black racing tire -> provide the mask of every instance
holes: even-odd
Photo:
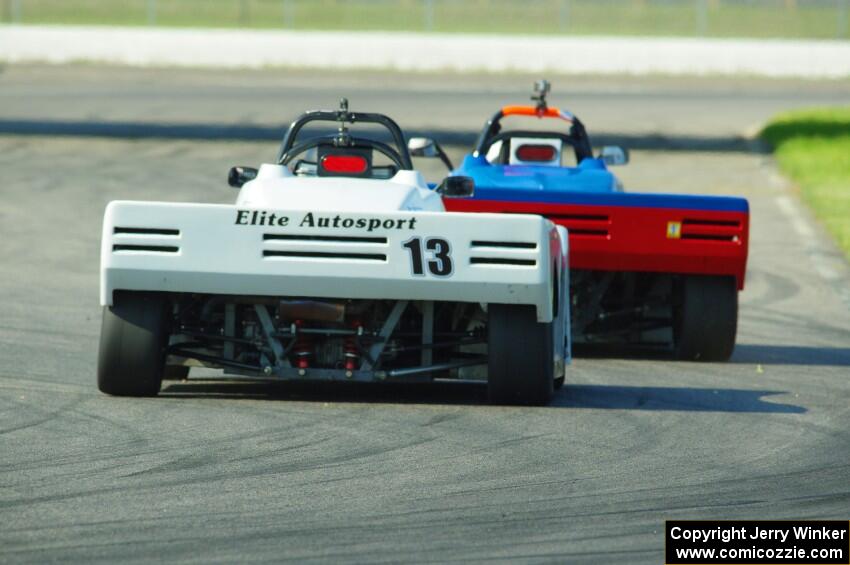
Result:
[[[491,403],[513,405],[546,405],[553,397],[555,364],[554,355],[554,331],[551,323],[537,323],[535,306],[490,304],[488,308],[488,354],[489,358],[488,377],[488,396]]]
[[[116,292],[113,307],[104,307],[98,361],[98,389],[109,395],[137,397],[158,395],[162,381],[168,340],[169,302],[165,296],[152,293],[128,292]]]
[[[680,285],[679,303],[674,316],[674,337],[675,357],[680,360],[712,362],[729,360],[733,352],[736,338],[738,313],[738,293],[735,277],[690,275],[681,278]]]
[[[164,369],[163,376],[163,380],[184,380],[188,378],[190,367],[181,365],[166,365]]]

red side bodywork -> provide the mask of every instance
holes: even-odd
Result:
[[[449,211],[468,212],[516,213],[540,214],[569,230],[570,269],[614,271],[656,272],[684,274],[730,275],[736,277],[738,289],[743,290],[748,249],[749,217],[747,212],[616,206],[510,202],[470,199],[444,199],[445,206]]]

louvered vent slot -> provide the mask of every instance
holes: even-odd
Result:
[[[180,231],[176,229],[158,228],[147,228],[125,227],[114,227],[114,234],[139,235],[173,236],[180,236]]]
[[[533,267],[537,266],[537,256],[539,251],[537,242],[486,240],[471,240],[470,245],[470,257],[469,261],[471,265],[498,266]]]
[[[610,217],[602,214],[555,214],[546,216],[552,221],[567,228],[570,236],[605,238],[609,237],[610,233]]]
[[[688,240],[714,241],[723,242],[739,242],[742,230],[741,222],[736,220],[724,220],[704,219],[688,218],[683,220],[682,227],[681,239]]]
[[[113,252],[128,251],[160,253],[179,253],[180,248],[176,246],[146,245],[138,244],[115,244],[113,247]]]
[[[377,236],[356,236],[313,234],[281,234],[267,233],[262,235],[264,245],[262,253],[264,258],[312,259],[327,260],[350,260],[368,262],[386,262],[388,257],[386,253],[379,253],[384,249],[374,249],[378,247],[386,247],[389,238]]]
[[[493,241],[475,240],[470,243],[472,248],[488,247],[495,248],[520,249],[529,249],[533,250],[538,248],[536,242],[519,242]]]
[[[349,243],[380,244],[387,244],[388,240],[386,237],[337,236],[325,235],[283,234],[263,234],[263,241],[312,242]]]
[[[385,262],[388,257],[384,254],[359,253],[349,252],[323,251],[303,251],[281,250],[263,250],[263,257],[311,258],[322,259],[341,259]]]
[[[113,230],[113,252],[138,252],[164,254],[176,254],[180,252],[180,246],[173,244],[178,242],[181,233],[179,229],[123,226],[115,226]]]
[[[533,259],[495,258],[497,257],[470,257],[470,264],[475,265],[502,265],[525,266],[534,267],[537,265],[537,261]]]

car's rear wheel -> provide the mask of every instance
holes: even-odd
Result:
[[[674,337],[675,355],[678,359],[696,361],[724,361],[729,359],[734,349],[737,328],[738,306],[738,293],[734,277],[689,275],[682,278],[679,284],[679,303],[675,309],[674,318]]]
[[[489,357],[488,378],[488,394],[490,402],[497,404],[543,405],[549,402],[553,395],[555,362],[554,357],[554,333],[551,323],[538,323],[534,306],[490,304],[488,308],[488,353]]]
[[[163,376],[168,335],[169,302],[164,296],[152,293],[128,292],[116,292],[113,307],[104,307],[98,361],[98,388],[105,393],[118,396],[152,396],[159,392]]]

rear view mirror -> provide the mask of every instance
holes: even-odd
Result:
[[[228,174],[228,183],[231,187],[240,188],[246,183],[256,178],[258,174],[258,169],[250,167],[244,167],[236,166],[231,168]]]
[[[608,166],[618,166],[627,164],[629,161],[629,154],[627,150],[619,146],[603,146],[598,157]]]
[[[454,167],[446,154],[436,141],[431,138],[421,137],[412,137],[408,142],[408,150],[412,157],[420,157],[431,158],[438,157],[447,167],[451,171]]]
[[[438,155],[435,142],[433,139],[424,137],[413,137],[408,142],[408,149],[411,155],[415,157],[437,157]]]
[[[444,179],[441,184],[437,187],[436,192],[440,194],[445,198],[466,198],[474,195],[474,181],[471,177],[463,176],[452,176]]]

